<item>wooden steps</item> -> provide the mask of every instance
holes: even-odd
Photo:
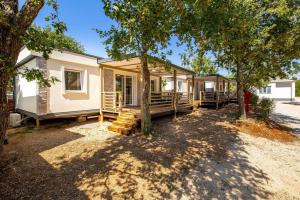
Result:
[[[137,124],[137,120],[135,114],[131,113],[127,111],[122,111],[120,115],[119,115],[115,121],[114,120],[110,126],[108,126],[108,130],[110,131],[119,133],[123,135],[128,135],[134,132],[135,129]]]

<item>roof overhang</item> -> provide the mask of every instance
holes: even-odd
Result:
[[[221,75],[217,74],[207,74],[209,75],[201,76],[195,76],[195,80],[204,81],[216,81],[217,79],[218,77],[220,82],[221,79],[222,80],[233,82],[235,82],[235,80],[234,79],[230,79]],[[188,77],[188,79],[192,79],[192,77]]]
[[[175,69],[177,74],[178,75],[189,75],[194,74],[194,72],[190,70],[173,64],[169,62],[164,61],[160,59],[152,57],[148,63],[148,67],[151,75],[162,76],[169,75],[173,73]],[[137,56],[138,57],[133,57],[129,59],[120,60],[116,60],[108,59],[98,60],[98,64],[99,64],[104,67],[133,72],[138,73],[140,73],[141,69],[141,58]]]

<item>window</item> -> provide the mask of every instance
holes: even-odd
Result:
[[[183,82],[182,81],[178,81],[178,90],[177,88],[178,92],[183,92]]]
[[[151,92],[154,92],[155,90],[155,80],[151,80]]]
[[[67,70],[64,72],[65,80],[65,90],[76,91],[80,91],[82,90],[82,86],[81,73],[80,71],[75,71]]]
[[[259,89],[259,93],[262,94],[271,94],[271,86],[266,86],[268,87],[261,88]]]

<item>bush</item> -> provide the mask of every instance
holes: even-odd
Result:
[[[274,110],[275,105],[274,104],[273,100],[267,98],[263,98],[259,101],[258,106],[259,114],[262,119],[262,120],[267,121],[269,120],[270,116]]]
[[[250,102],[251,106],[253,110],[257,110],[256,109],[258,105],[259,98],[258,95],[254,94],[255,93],[251,93]]]
[[[296,80],[295,86],[296,94],[297,97],[300,97],[300,80]]]

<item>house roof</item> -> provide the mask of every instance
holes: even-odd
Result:
[[[80,53],[68,50],[53,50],[49,56],[50,59],[52,59],[69,62],[75,63],[92,66],[95,67],[99,67],[98,62],[98,60],[102,60],[104,58],[93,55],[84,53]],[[43,57],[42,53],[38,52],[32,51],[26,48],[22,48],[21,52],[20,52],[17,64],[17,66],[21,66],[26,64],[28,62],[35,58],[39,57]]]
[[[152,61],[148,63],[149,70],[152,75],[156,75],[161,76],[167,75],[171,73],[175,70],[176,70],[178,75],[185,75],[194,74],[194,72],[193,71],[162,60],[158,58],[152,57]],[[116,69],[131,71],[136,73],[140,71],[141,67],[141,60],[140,56],[133,56],[132,58],[120,60],[108,59],[97,60],[99,64],[106,67],[110,67]]]
[[[227,81],[234,82],[236,81],[233,79],[228,78],[223,76],[219,74],[207,74],[209,75],[195,76],[195,80],[210,81],[215,81],[217,77],[218,77]],[[193,77],[189,76],[188,79],[190,79]]]
[[[271,83],[285,82],[295,82],[295,80],[287,79],[280,79],[278,78],[271,81]]]

